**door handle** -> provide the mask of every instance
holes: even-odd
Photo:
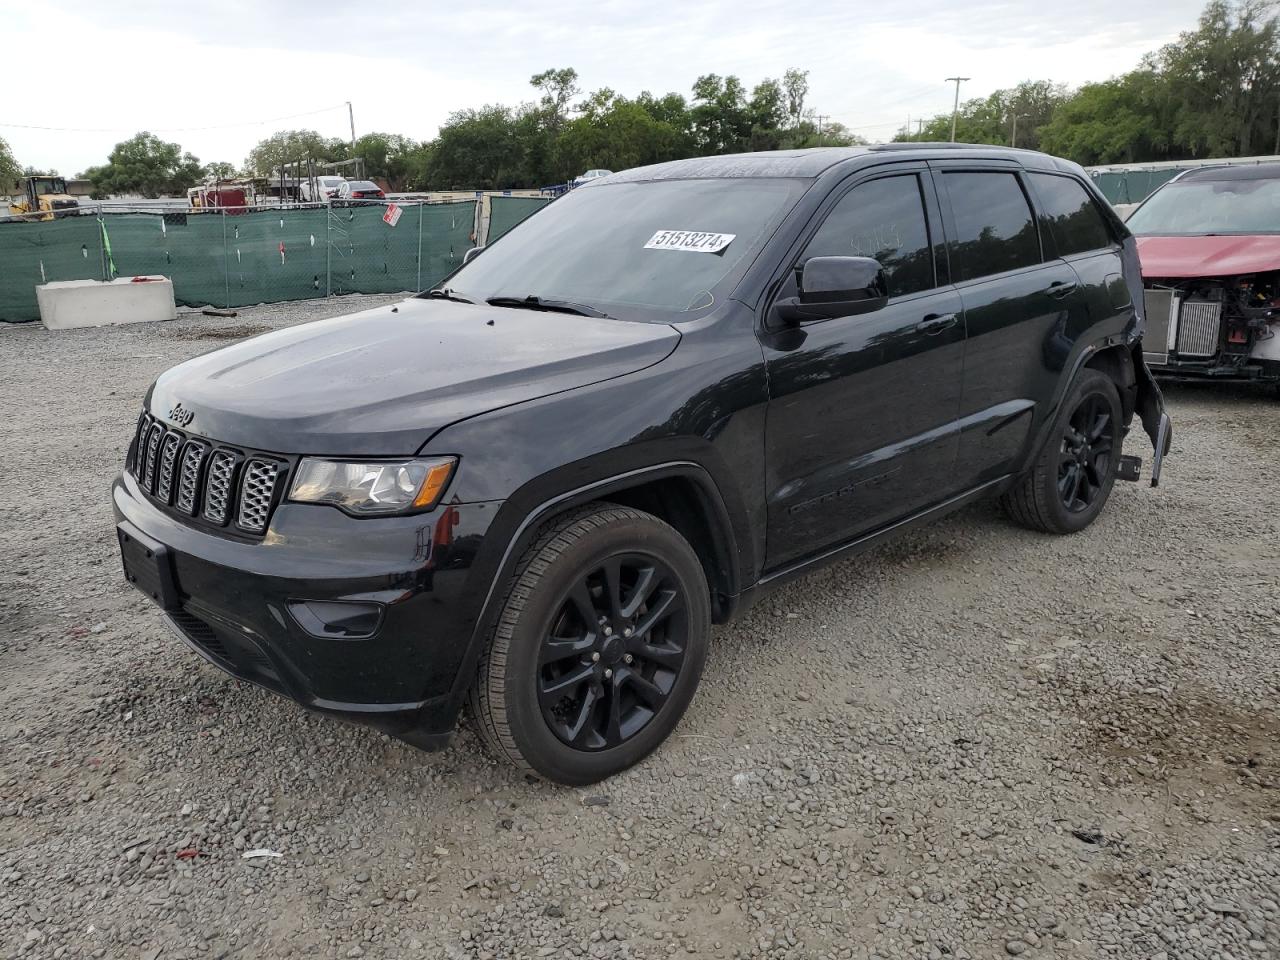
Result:
[[[915,326],[916,331],[932,336],[940,333],[958,324],[958,316],[955,312],[947,314],[928,314]]]
[[[1078,287],[1078,282],[1074,281],[1054,281],[1047,287],[1045,292],[1056,299],[1062,299],[1074,292]]]

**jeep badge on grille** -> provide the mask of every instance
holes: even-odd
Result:
[[[194,412],[183,408],[180,402],[172,407],[168,413],[168,418],[180,427],[186,427],[191,423],[194,418]]]

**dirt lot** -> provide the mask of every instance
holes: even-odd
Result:
[[[373,733],[314,716],[204,666],[120,577],[106,486],[122,462],[143,391],[163,368],[236,337],[379,300],[251,308],[232,321],[193,317],[163,326],[48,333],[35,326],[0,330],[0,676],[0,956],[161,958],[354,957],[1047,957],[1280,958],[1280,402],[1258,390],[1174,387],[1175,448],[1160,490],[1121,484],[1098,524],[1072,539],[1045,538],[1013,527],[986,505],[787,587],[717,634],[701,690],[675,739],[639,768],[591,790],[529,783],[488,759],[468,732],[443,754],[425,755]],[[271,848],[280,858],[243,860],[250,848]]]

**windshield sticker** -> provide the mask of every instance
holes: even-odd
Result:
[[[723,250],[735,239],[736,235],[728,234],[675,230],[658,230],[644,246],[644,249],[657,249],[689,252],[718,253]]]

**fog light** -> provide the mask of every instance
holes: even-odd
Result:
[[[326,601],[312,600],[290,600],[287,605],[292,616],[307,633],[317,638],[355,640],[370,637],[378,630],[384,605],[373,602]]]

